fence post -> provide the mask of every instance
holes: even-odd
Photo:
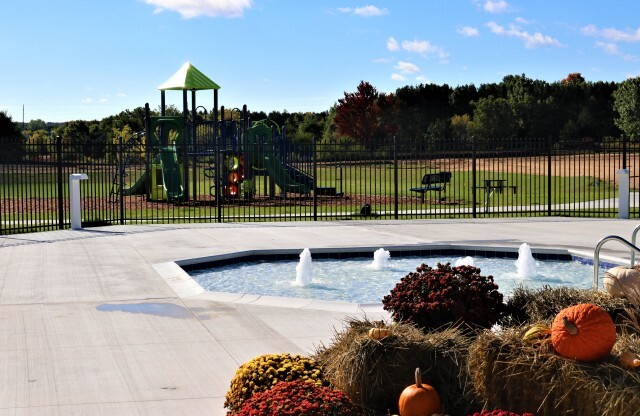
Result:
[[[58,192],[57,190],[58,216],[58,225],[59,229],[64,229],[64,209],[63,186],[63,172],[62,151],[62,147],[61,136],[57,134],[56,139],[56,146],[57,168],[57,184]]]
[[[312,184],[313,198],[313,217],[314,221],[317,221],[317,211],[318,207],[317,200],[317,191],[316,193],[318,179],[317,174],[317,140],[314,135],[312,147],[313,171],[313,180]]]
[[[472,194],[472,217],[477,219],[477,209],[476,184],[477,180],[476,176],[477,172],[476,159],[476,138],[474,135],[472,138],[472,182],[471,186]]]
[[[397,221],[399,218],[399,206],[398,183],[398,169],[397,148],[397,144],[396,137],[394,134],[393,139],[393,153],[394,175],[394,217]]]
[[[120,135],[118,138],[118,145],[117,149],[118,155],[118,169],[120,170],[118,173],[118,187],[119,209],[119,221],[120,225],[124,225],[125,221],[124,206],[124,195],[123,191],[124,185],[124,179],[123,177],[125,172],[123,152],[123,143],[122,138]]]
[[[547,207],[547,212],[548,216],[552,216],[552,140],[550,136],[548,139],[548,144],[547,149],[548,153],[547,158],[547,187],[548,191],[547,200],[548,200]]]
[[[622,142],[623,146],[622,151],[622,169],[626,169],[627,167],[627,139],[625,135],[623,133],[622,138],[623,139]]]

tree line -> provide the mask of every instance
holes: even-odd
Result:
[[[621,82],[587,81],[578,73],[572,73],[560,81],[550,82],[532,79],[524,75],[507,75],[498,83],[475,85],[471,84],[452,87],[446,84],[423,84],[398,88],[394,93],[381,93],[370,83],[362,80],[354,92],[347,92],[327,111],[290,113],[286,111],[253,111],[248,114],[251,120],[269,119],[285,130],[288,138],[298,143],[309,143],[315,140],[326,143],[350,142],[365,145],[377,140],[389,140],[394,137],[402,140],[439,142],[468,141],[472,138],[488,141],[500,138],[548,138],[556,142],[580,140],[595,142],[620,139],[623,135],[630,140],[640,139],[640,77],[627,79]],[[138,107],[103,119],[90,121],[76,120],[63,123],[48,123],[42,120],[32,120],[21,127],[4,112],[0,112],[0,160],[18,157],[26,144],[48,149],[53,137],[60,136],[64,144],[86,157],[97,158],[105,156],[106,145],[144,129],[144,107]],[[198,120],[211,120],[212,112],[201,111],[197,114]],[[180,115],[181,111],[171,105],[166,111],[166,115]],[[226,110],[225,119],[239,118],[239,113]],[[159,108],[152,113],[159,114]]]

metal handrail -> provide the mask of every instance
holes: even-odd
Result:
[[[637,226],[636,226],[632,233],[632,237],[631,244],[635,246],[636,246],[637,236],[637,235],[640,230],[640,225],[639,225]],[[631,267],[633,267],[635,263],[635,250],[631,250],[631,257],[630,255],[631,261]]]
[[[640,252],[640,248],[637,247],[633,244],[621,237],[613,235],[602,238],[597,244],[594,253],[594,289],[598,289],[598,280],[599,262],[600,250],[605,242],[614,240],[619,242],[631,249],[632,253]],[[632,239],[635,243],[636,231],[640,226],[635,229]],[[633,268],[635,256],[633,256],[630,265]]]

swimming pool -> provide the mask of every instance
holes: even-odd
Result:
[[[454,265],[465,257],[465,252],[459,253],[394,257],[392,253],[385,266],[378,269],[373,266],[374,260],[372,256],[337,259],[312,259],[310,266],[310,284],[299,285],[296,269],[303,262],[299,260],[284,260],[280,261],[254,260],[249,262],[189,271],[190,276],[208,291],[252,294],[347,302],[364,304],[381,302],[383,296],[387,295],[400,279],[423,263],[435,268],[438,263],[450,263]],[[499,253],[492,253],[492,257],[473,255],[472,259],[483,275],[492,275],[499,288],[500,292],[508,296],[517,285],[524,285],[533,288],[549,285],[554,286],[563,285],[587,289],[592,287],[593,265],[568,257],[563,260],[535,260],[536,274],[527,278],[519,275],[516,264],[517,258],[511,253],[501,253],[512,257],[498,257]]]

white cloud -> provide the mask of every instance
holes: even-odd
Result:
[[[532,34],[519,28],[513,24],[506,28],[492,21],[485,24],[491,31],[493,33],[500,36],[504,36],[515,37],[523,40],[526,48],[534,48],[540,46],[564,47],[556,38],[537,32]]]
[[[412,63],[408,62],[399,61],[395,67],[395,69],[396,69],[403,73],[416,73],[420,72],[418,66]]]
[[[417,76],[416,79],[418,81],[427,84],[432,82],[427,78],[423,76]]]
[[[156,6],[155,13],[165,10],[177,12],[184,18],[188,19],[201,16],[235,18],[242,17],[246,9],[250,9],[253,5],[251,0],[143,0],[148,4]]]
[[[404,81],[405,79],[405,77],[399,74],[397,74],[395,73],[391,75],[391,79],[395,81]]]
[[[618,47],[615,43],[608,43],[599,41],[594,45],[598,48],[601,49],[606,53],[612,55],[616,55],[620,53]]]
[[[510,6],[506,1],[502,0],[486,0],[483,6],[484,10],[490,13],[501,13],[506,12],[510,10]]]
[[[581,31],[584,35],[590,36],[601,37],[608,40],[616,42],[636,42],[640,41],[640,28],[633,30],[629,30],[623,31],[618,29],[612,28],[600,29],[595,25],[591,24],[582,28]]]
[[[623,31],[614,28],[600,29],[595,24],[590,24],[580,29],[583,35],[603,38],[609,42],[597,41],[594,46],[609,55],[618,56],[627,61],[638,61],[638,57],[634,55],[623,53],[616,42],[636,42],[640,41],[640,29]]]
[[[100,104],[104,104],[110,101],[108,96],[104,96],[97,99],[97,100],[92,97],[87,97],[82,100],[82,103],[87,105]]]
[[[380,16],[388,14],[388,10],[386,8],[382,9],[372,5],[368,5],[360,7],[353,8],[347,7],[339,7],[337,10],[342,13],[352,13],[359,16],[365,17],[369,17]]]
[[[521,24],[528,25],[531,23],[531,22],[526,19],[521,17],[518,17],[514,20],[517,20],[515,21]]]
[[[602,50],[604,53],[615,56],[619,56],[623,59],[629,61],[637,61],[638,59],[636,56],[624,53],[620,51],[618,45],[614,43],[603,42],[598,40],[595,44],[595,47]]]
[[[417,53],[425,57],[428,57],[434,55],[438,57],[442,62],[446,62],[449,55],[442,47],[432,44],[428,41],[424,40],[416,40],[410,41],[404,40],[401,44],[403,50],[414,53]]]
[[[361,16],[366,17],[376,16],[380,16],[388,14],[388,10],[385,8],[386,9],[381,9],[375,6],[369,5],[367,5],[367,6],[355,8],[354,13]]]
[[[465,27],[461,27],[456,30],[457,32],[458,33],[464,36],[471,37],[479,36],[479,32],[477,28],[472,27],[468,26],[463,26]]]
[[[399,45],[397,41],[394,37],[390,37],[387,41],[387,49],[391,51],[395,51],[399,50]]]

